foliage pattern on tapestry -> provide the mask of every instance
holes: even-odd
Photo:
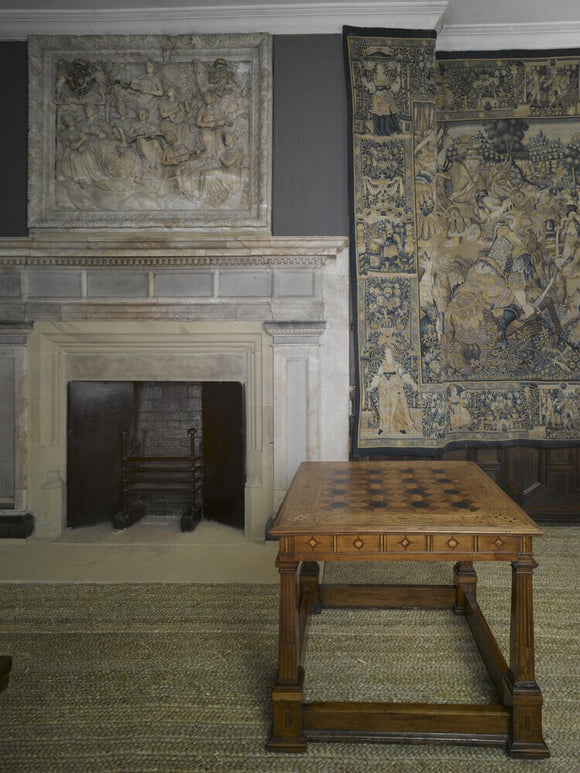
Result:
[[[352,174],[351,248],[356,317],[357,395],[355,450],[441,448],[453,443],[516,441],[546,443],[576,442],[580,436],[580,223],[578,184],[580,173],[580,54],[438,56],[434,36],[400,31],[355,31],[344,31],[350,93]]]

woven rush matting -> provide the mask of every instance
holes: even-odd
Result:
[[[580,530],[551,526],[536,544],[535,598],[537,677],[544,693],[544,735],[553,756],[549,760],[533,762],[510,760],[501,749],[443,746],[310,743],[306,755],[275,755],[265,750],[271,719],[271,689],[276,670],[278,588],[274,585],[203,585],[3,584],[1,589],[0,654],[13,655],[14,663],[9,688],[0,695],[0,772],[5,773],[152,771],[303,773],[348,773],[359,771],[434,771],[438,773],[506,771],[559,771],[570,773],[580,770],[580,670],[577,560]],[[305,696],[309,699],[489,702],[495,698],[464,621],[447,612],[343,610],[327,610],[312,619],[307,644]],[[451,582],[451,564],[335,564],[326,565],[326,582]],[[504,651],[508,645],[510,564],[478,563],[479,600]]]

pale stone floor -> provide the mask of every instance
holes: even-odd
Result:
[[[277,541],[258,541],[247,539],[241,531],[213,522],[203,522],[191,533],[180,532],[178,518],[148,516],[125,531],[115,531],[109,523],[66,531],[58,537],[47,539],[28,538],[0,541],[0,582],[87,582],[119,583],[128,582],[179,583],[263,583],[278,582],[278,573],[274,565],[278,547]]]

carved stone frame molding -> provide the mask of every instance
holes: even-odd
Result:
[[[28,223],[31,229],[191,229],[208,232],[270,233],[271,203],[272,71],[270,35],[260,33],[249,34],[130,36],[33,36],[29,38],[29,198]]]

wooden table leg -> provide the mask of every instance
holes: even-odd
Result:
[[[530,758],[548,757],[550,753],[542,737],[542,696],[539,686],[535,680],[532,576],[533,570],[537,565],[532,557],[531,538],[526,538],[529,543],[529,553],[522,554],[512,565],[511,621],[510,636],[510,665],[505,679],[506,689],[505,703],[511,706],[511,728],[506,751],[513,757]]]
[[[461,561],[454,565],[454,577],[456,589],[456,599],[454,609],[455,615],[466,615],[468,607],[466,603],[465,594],[466,591],[471,592],[475,598],[476,594],[477,576],[472,561]]]
[[[320,597],[319,576],[320,570],[318,562],[303,561],[299,577],[300,583],[300,595],[308,593],[310,598],[309,605],[309,613],[320,614],[322,607]]]
[[[273,690],[273,718],[272,733],[266,747],[271,751],[284,752],[304,752],[307,745],[303,730],[302,713],[302,699],[303,671],[299,664],[300,653],[298,608],[297,561],[279,558],[277,564],[280,576],[278,675]]]

